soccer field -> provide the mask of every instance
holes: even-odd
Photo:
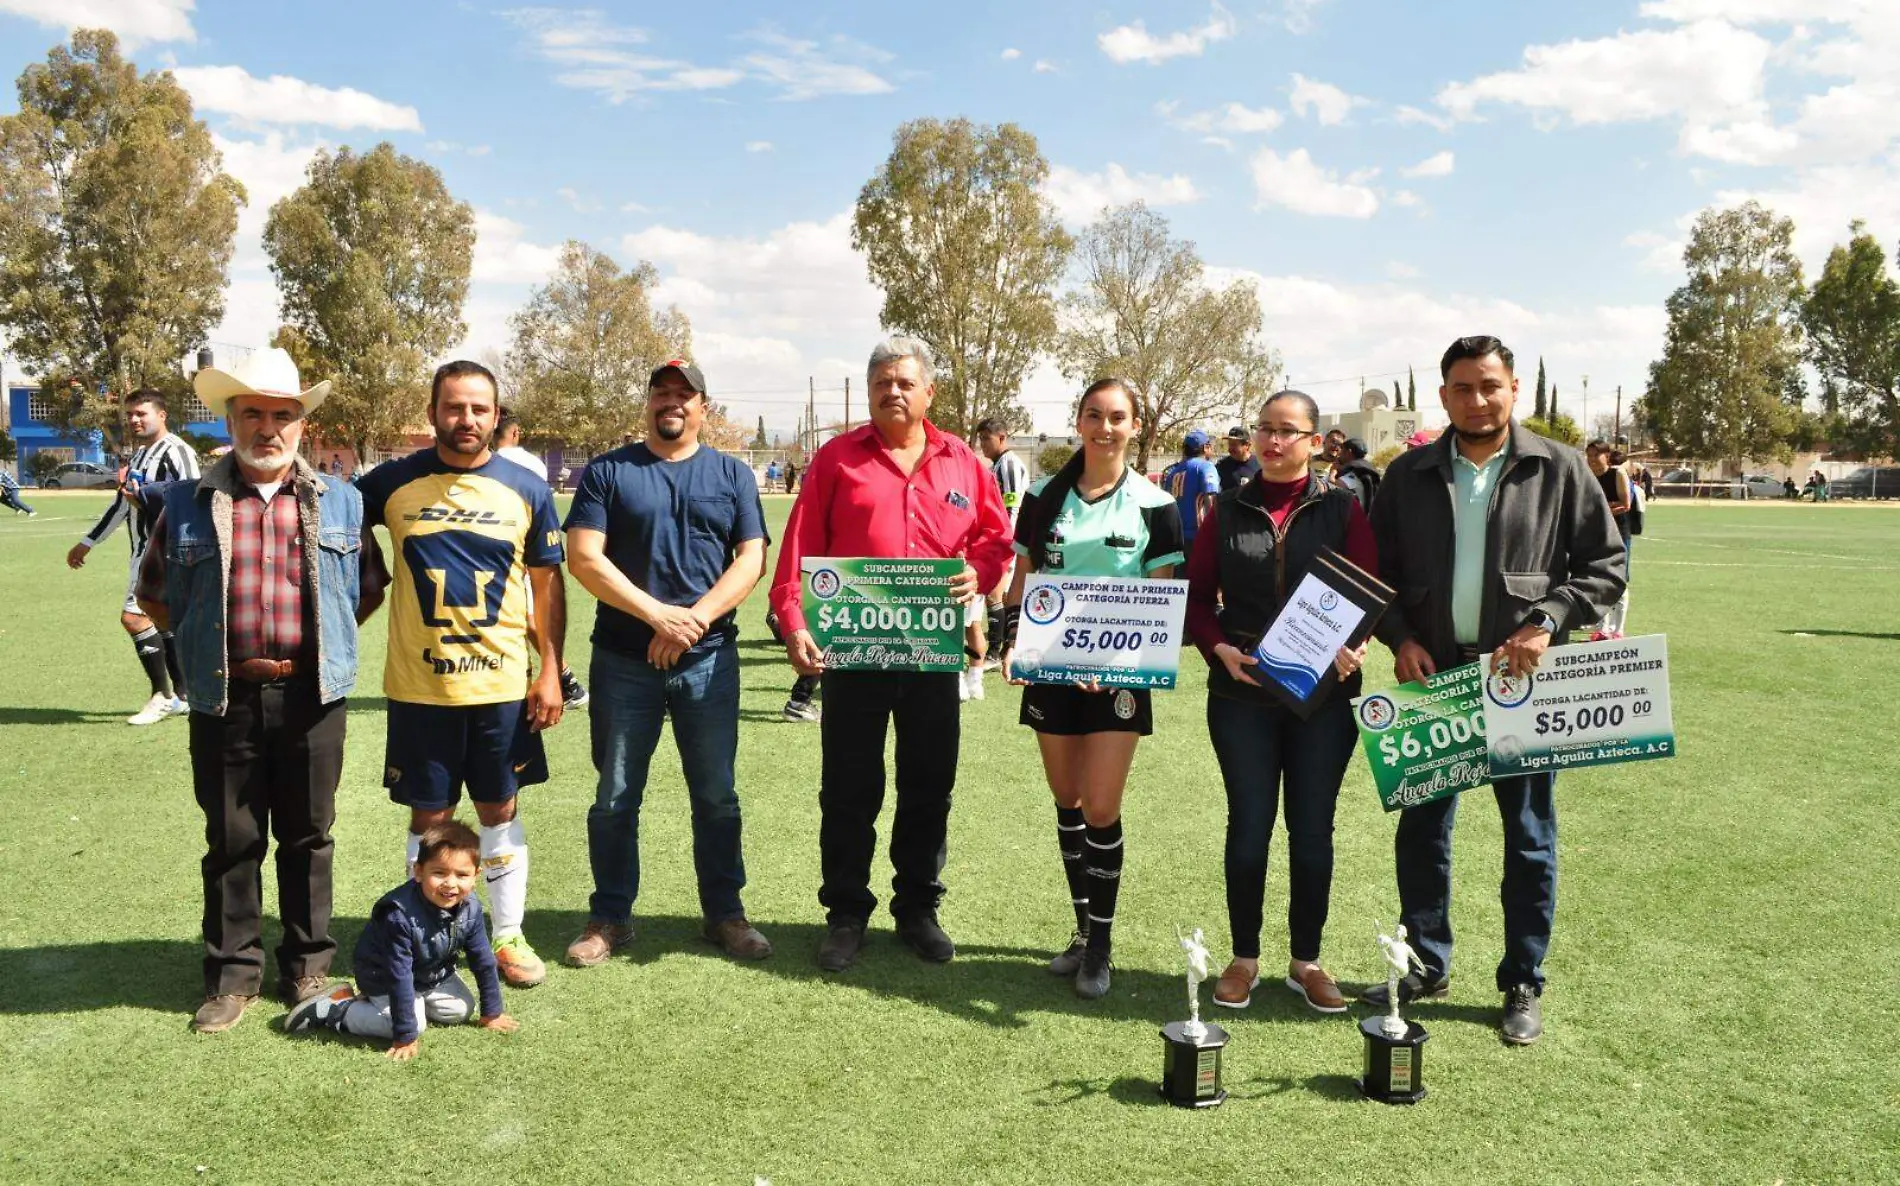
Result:
[[[1111,995],[1087,1004],[1041,967],[1072,926],[1035,745],[1000,680],[966,710],[942,920],[960,947],[952,965],[927,966],[897,944],[881,916],[859,965],[839,977],[818,973],[817,728],[779,720],[791,673],[763,628],[763,587],[742,610],[743,720],[738,776],[746,823],[749,914],[779,949],[761,965],[733,964],[699,939],[684,789],[670,739],[662,739],[643,815],[643,884],[631,954],[584,972],[556,963],[584,920],[589,881],[583,817],[594,793],[584,708],[548,735],[553,781],[523,795],[533,859],[526,931],[552,968],[545,986],[507,995],[519,1033],[430,1029],[417,1062],[391,1065],[372,1046],[281,1033],[282,1005],[266,999],[230,1034],[197,1037],[185,1025],[199,998],[201,818],[192,800],[183,722],[127,728],[146,687],[116,619],[125,573],[122,537],[75,574],[61,560],[105,500],[77,494],[35,498],[41,517],[0,519],[0,1116],[0,1181],[403,1182],[434,1178],[584,1182],[1350,1182],[1890,1182],[1900,1177],[1900,1095],[1889,1057],[1900,1011],[1894,944],[1900,912],[1900,513],[1884,507],[1654,504],[1636,550],[1630,632],[1669,635],[1679,759],[1574,772],[1559,779],[1561,884],[1542,1042],[1518,1051],[1497,1040],[1499,825],[1487,792],[1468,795],[1457,842],[1453,916],[1460,937],[1450,999],[1409,1011],[1429,1028],[1427,1101],[1407,1109],[1359,1100],[1357,1015],[1318,1017],[1270,977],[1228,1026],[1227,1105],[1206,1114],[1174,1110],[1156,1099],[1161,1024],[1186,1012],[1176,925],[1205,927],[1218,969],[1229,955],[1220,862],[1225,803],[1207,740],[1201,660],[1188,655],[1182,689],[1155,695],[1156,734],[1141,746],[1127,799],[1128,850]],[[369,906],[400,877],[405,813],[382,792],[384,616],[368,624],[335,832],[339,977]],[[1372,920],[1397,914],[1388,818],[1357,756],[1342,794],[1326,963],[1350,992],[1382,974]],[[1283,831],[1271,859],[1263,973],[1285,953]],[[570,580],[569,661],[586,680],[592,600]],[[1389,681],[1390,657],[1375,645],[1367,687]],[[790,505],[767,498],[775,528]]]

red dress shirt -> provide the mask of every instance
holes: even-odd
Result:
[[[866,424],[828,442],[817,451],[803,477],[786,529],[769,598],[786,636],[806,627],[801,602],[801,561],[808,556],[849,557],[962,558],[977,571],[979,589],[995,588],[1011,556],[1010,524],[998,486],[986,464],[961,440],[925,421],[925,448],[912,474],[903,474],[874,424]]]

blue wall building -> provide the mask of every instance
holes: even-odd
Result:
[[[45,401],[36,387],[17,385],[7,389],[10,432],[18,447],[17,471],[23,475],[30,473],[31,458],[38,452],[51,452],[63,460],[107,464],[101,434],[94,430],[72,433],[64,433],[56,426],[52,406]],[[175,399],[169,401],[168,423],[171,431],[186,431],[228,443],[229,439],[223,420],[212,416],[206,407],[194,396],[188,396],[182,408]]]

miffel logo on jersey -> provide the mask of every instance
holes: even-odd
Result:
[[[517,525],[517,520],[503,519],[491,510],[470,510],[439,506],[424,507],[418,512],[404,516],[404,522],[446,522],[451,524],[502,527],[512,527]]]
[[[456,658],[436,657],[431,648],[425,648],[421,657],[423,662],[431,666],[434,674],[439,675],[461,674],[473,671],[503,671],[504,661],[501,655],[469,655]]]
[[[401,550],[413,581],[421,618],[427,626],[448,631],[439,637],[442,645],[480,643],[480,630],[493,626],[500,618],[507,577],[516,560],[514,542],[470,531],[452,529],[405,536]]]

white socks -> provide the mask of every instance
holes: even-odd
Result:
[[[1624,632],[1629,606],[1629,595],[1627,587],[1615,604],[1605,616],[1604,623],[1604,628],[1607,632],[1620,635]]]
[[[523,824],[517,819],[504,824],[479,828],[481,866],[486,881],[494,938],[496,942],[522,933],[529,863]]]
[[[413,878],[418,859],[422,836],[411,831],[406,833],[406,854],[404,868],[405,878]]]

